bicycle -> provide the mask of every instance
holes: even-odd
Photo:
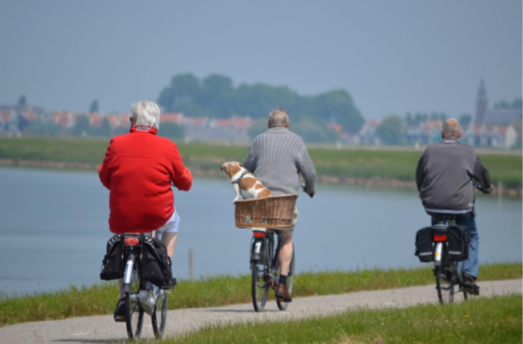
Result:
[[[144,317],[144,312],[151,316],[153,331],[156,339],[161,339],[164,333],[166,321],[168,296],[168,292],[143,279],[141,269],[141,248],[145,239],[150,236],[155,236],[154,231],[153,234],[148,233],[144,234],[123,234],[124,248],[124,262],[126,262],[123,280],[123,285],[122,290],[125,296],[125,306],[126,314],[125,319],[128,337],[131,341],[136,338],[140,338],[142,330]]]
[[[463,292],[464,299],[467,300],[473,293],[468,292],[463,283],[463,279],[462,262],[454,261],[450,259],[448,240],[449,227],[456,225],[456,215],[435,215],[435,223],[432,227],[433,231],[434,251],[434,273],[436,280],[436,286],[438,297],[440,303],[453,303],[457,288],[457,292]]]
[[[274,231],[262,228],[252,228],[253,233],[253,237],[251,241],[251,252],[250,259],[251,263],[252,281],[251,290],[252,296],[252,300],[255,311],[260,312],[264,309],[268,296],[269,288],[275,289],[279,283],[280,269],[280,264],[278,259],[280,248],[280,240],[275,248]],[[293,254],[289,270],[287,281],[287,289],[292,296],[295,272],[295,250],[293,244]],[[287,309],[289,302],[276,298],[278,309],[283,310]]]

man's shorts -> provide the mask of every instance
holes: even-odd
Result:
[[[279,236],[279,237],[283,238],[288,237],[293,237],[293,233],[298,220],[299,213],[296,207],[293,214],[293,217],[292,226],[290,229],[286,230],[284,230],[276,231]]]
[[[161,227],[157,229],[158,232],[163,233],[177,233],[180,221],[180,218],[176,210],[176,208],[169,220]]]

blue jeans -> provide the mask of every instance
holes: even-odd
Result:
[[[460,215],[456,216],[456,224],[466,226],[468,230],[470,238],[469,257],[468,259],[463,261],[463,272],[468,274],[475,278],[478,278],[479,268],[478,254],[479,252],[479,237],[476,225],[475,218],[471,213]],[[434,224],[434,217],[431,223]]]

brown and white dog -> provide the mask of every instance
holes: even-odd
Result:
[[[241,166],[243,165],[238,162],[226,162],[221,166],[221,170],[227,174],[236,193],[236,197],[233,201],[233,203],[240,200],[240,194],[244,199],[255,198],[259,199],[266,198],[272,195],[271,191],[264,186],[254,175]]]

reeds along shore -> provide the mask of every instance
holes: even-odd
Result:
[[[320,175],[318,177],[318,182],[339,184],[358,185],[365,185],[366,187],[375,186],[390,186],[416,188],[415,181],[401,180],[395,179],[374,177],[370,178],[356,178],[345,176]],[[0,159],[0,166],[24,167],[31,168],[68,169],[66,170],[97,170],[99,164],[76,162],[43,161],[39,160],[11,159]],[[505,188],[501,182],[496,185],[492,194],[501,194],[513,197],[522,196],[523,192],[522,188]],[[191,171],[194,176],[209,177],[221,177],[222,175],[219,170],[211,169],[191,168]]]

